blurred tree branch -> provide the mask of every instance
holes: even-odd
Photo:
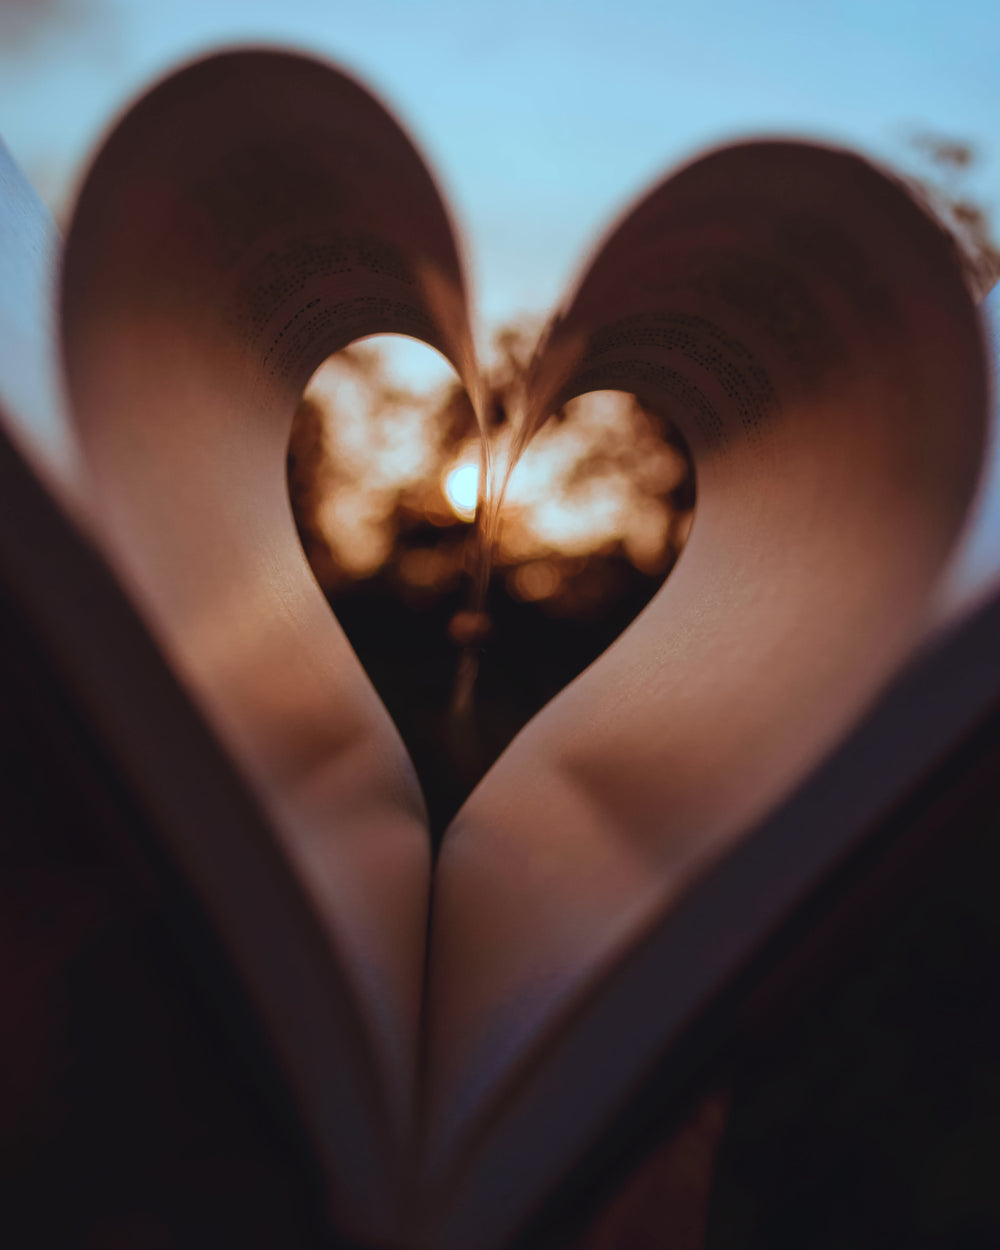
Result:
[[[954,240],[962,257],[970,285],[977,297],[983,298],[1000,278],[1000,247],[994,235],[989,211],[975,201],[964,184],[967,176],[979,161],[979,153],[972,144],[930,131],[921,131],[910,136],[909,145],[925,167],[925,172],[906,180],[919,201],[936,216]]]

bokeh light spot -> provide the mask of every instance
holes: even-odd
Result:
[[[469,522],[475,518],[479,480],[479,466],[474,463],[465,462],[451,467],[445,474],[443,489],[449,504],[457,516]]]

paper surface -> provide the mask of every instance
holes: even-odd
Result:
[[[490,1151],[491,1114],[520,1116],[516,1085],[535,1048],[656,917],[662,915],[839,741],[912,648],[924,628],[932,595],[975,490],[986,430],[986,372],[975,310],[947,243],[902,191],[855,156],[807,146],[762,143],[710,154],[650,193],[604,243],[536,362],[524,408],[529,426],[559,399],[595,386],[632,390],[680,424],[693,450],[698,491],[693,531],[682,557],[658,595],[615,644],[525,728],[471,796],[445,837],[435,883],[428,1023],[430,1175],[438,1181],[457,1172],[467,1219],[495,1234],[527,1191],[558,1174],[573,1147],[526,1111],[519,1146]],[[597,1105],[606,1095],[591,1084],[576,1096]],[[606,1064],[617,1069],[616,1044],[607,1036]],[[461,1216],[448,1236],[471,1235]],[[670,995],[670,984],[650,984],[648,993]]]
[[[297,537],[287,494],[286,451],[292,417],[306,380],[327,355],[361,335],[387,331],[421,335],[448,355],[476,386],[460,259],[440,197],[409,139],[362,87],[325,65],[282,53],[250,52],[210,58],[167,80],[131,110],[109,138],[84,182],[70,227],[62,273],[62,338],[73,417],[98,499],[104,539],[170,656],[273,818],[280,839],[357,990],[385,1080],[386,1100],[400,1152],[409,1138],[423,972],[430,857],[422,797],[398,735],[315,582]]]
[[[521,399],[525,438],[561,401],[590,389],[625,388],[678,422],[694,453],[699,497],[690,542],[668,582],[620,640],[523,730],[470,798],[447,835],[435,883],[427,1018],[420,1020],[430,869],[423,801],[401,743],[307,567],[288,506],[284,459],[292,414],[307,378],[329,353],[365,334],[394,331],[424,338],[450,358],[482,409],[458,250],[441,200],[416,151],[392,119],[352,80],[304,58],[262,52],[213,57],[164,82],[123,119],[87,176],[71,227],[63,273],[62,334],[72,416],[93,485],[102,539],[166,651],[261,800],[357,994],[383,1085],[401,1191],[413,1179],[408,1151],[420,1045],[426,1065],[428,1237],[456,1247],[502,1239],[580,1148],[518,1093],[552,1035],[589,994],[599,1014],[602,977],[840,741],[924,635],[983,460],[987,387],[977,317],[947,243],[894,184],[851,155],[799,144],[749,144],[710,155],[653,190],[604,241],[535,358]],[[569,1089],[591,1132],[634,1074],[625,1061],[606,1088]],[[579,1070],[616,1059],[607,1033]],[[24,410],[56,401],[24,397]]]

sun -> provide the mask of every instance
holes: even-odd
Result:
[[[454,466],[445,473],[443,484],[443,490],[449,505],[457,516],[463,520],[470,521],[474,519],[476,510],[479,480],[479,467],[476,463],[464,462]]]

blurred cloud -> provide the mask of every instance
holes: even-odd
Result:
[[[0,0],[0,57],[8,59],[28,51],[35,52],[52,39],[61,40],[65,37],[76,36],[92,28],[95,22],[107,18],[107,11],[99,0]]]

